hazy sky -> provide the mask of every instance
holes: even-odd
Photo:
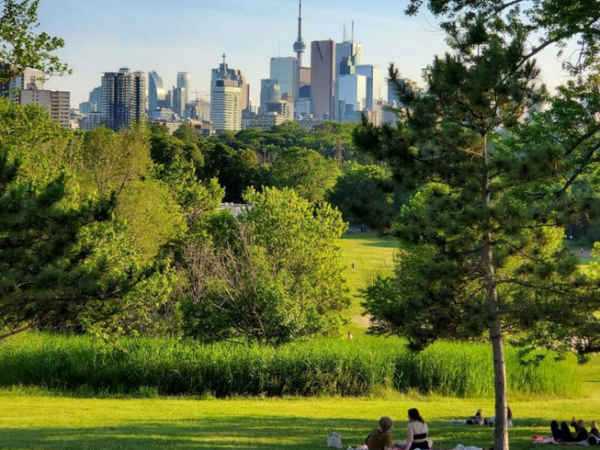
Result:
[[[121,66],[145,72],[154,70],[163,77],[166,89],[174,85],[177,71],[190,71],[192,93],[207,97],[210,86],[210,69],[218,66],[224,52],[230,67],[243,70],[251,87],[250,95],[256,104],[260,97],[260,80],[269,77],[269,61],[271,56],[294,56],[292,47],[297,35],[298,0],[42,0],[39,13],[40,29],[65,39],[65,48],[56,53],[73,69],[73,75],[49,79],[46,89],[71,91],[71,104],[75,107],[82,101],[86,101],[89,91],[100,84],[102,72],[117,71]],[[434,55],[445,53],[444,35],[437,29],[432,15],[408,18],[402,14],[407,0],[303,0],[303,38],[307,45],[302,65],[310,65],[310,41],[326,39],[342,41],[344,23],[350,35],[351,21],[355,23],[354,39],[363,44],[363,63],[381,65],[383,74],[390,62],[395,62],[404,76],[420,81],[422,68],[431,62]],[[561,82],[560,65],[553,54],[545,54],[542,60],[544,79],[551,87]]]

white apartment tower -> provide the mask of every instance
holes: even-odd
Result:
[[[227,79],[216,80],[211,89],[211,107],[210,111],[211,119],[215,132],[219,134],[225,131],[237,131],[241,130],[241,122],[242,116],[241,112],[242,90],[236,81]]]

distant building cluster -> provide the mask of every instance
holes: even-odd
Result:
[[[166,125],[173,131],[183,122],[189,123],[202,134],[207,136],[215,133],[234,132],[247,128],[267,130],[286,121],[294,120],[307,128],[329,120],[344,122],[358,122],[364,116],[377,125],[384,121],[394,121],[396,116],[383,110],[385,105],[396,106],[393,90],[389,90],[387,100],[382,97],[382,75],[380,66],[363,63],[363,46],[354,40],[354,24],[349,40],[344,26],[343,42],[337,43],[331,39],[311,41],[310,67],[303,66],[303,55],[307,47],[302,36],[302,1],[299,0],[298,31],[297,38],[293,45],[294,56],[271,57],[269,77],[261,80],[259,107],[253,104],[250,97],[250,87],[242,70],[229,67],[224,53],[220,65],[211,71],[210,91],[198,93],[190,90],[190,72],[179,72],[171,89],[167,88],[163,79],[156,71],[143,72],[122,68],[115,72],[104,72],[100,85],[90,92],[88,101],[79,104],[79,108],[70,108],[70,93],[44,90],[44,74],[38,70],[28,69],[8,85],[0,85],[0,95],[23,105],[34,103],[47,109],[53,120],[66,127],[88,130],[98,126],[105,126],[116,131],[129,128],[136,123],[153,123]]]

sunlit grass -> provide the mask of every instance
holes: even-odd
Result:
[[[359,290],[363,288],[378,275],[393,275],[394,258],[399,247],[399,241],[390,237],[381,237],[374,233],[353,233],[346,234],[338,241],[344,260],[346,268],[344,274],[352,290],[353,302],[347,312],[348,317],[353,320],[353,324],[348,327],[347,331],[362,333],[366,327],[366,322],[360,318],[364,310],[360,305]]]
[[[416,398],[399,395],[386,399],[363,399],[318,398],[202,400],[184,399],[143,399],[125,400],[103,399],[78,399],[33,395],[22,392],[0,391],[0,449],[88,450],[134,450],[151,449],[164,450],[207,449],[218,450],[241,449],[257,450],[268,449],[305,450],[324,449],[326,434],[330,429],[342,432],[344,446],[362,444],[364,437],[382,415],[389,415],[396,421],[394,439],[405,440],[406,409],[416,406],[428,422],[435,447],[450,449],[459,444],[490,448],[493,437],[491,428],[451,426],[447,423],[453,418],[465,418],[481,407],[486,417],[493,414],[492,398],[462,399],[433,396]],[[548,423],[553,419],[569,419],[574,415],[589,420],[597,417],[600,395],[595,391],[585,398],[575,399],[546,398],[511,399],[511,407],[515,414],[515,427],[510,429],[511,447],[518,450],[531,448],[531,435],[549,435]]]

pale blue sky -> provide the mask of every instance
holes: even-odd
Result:
[[[67,45],[57,53],[73,70],[73,76],[51,78],[46,88],[71,91],[71,104],[76,107],[100,81],[102,71],[115,71],[125,66],[146,72],[154,70],[162,76],[166,87],[174,85],[177,71],[190,71],[192,91],[205,92],[209,90],[210,69],[218,66],[224,52],[230,67],[243,70],[251,86],[250,96],[256,104],[260,96],[260,79],[269,77],[269,58],[273,56],[293,56],[292,46],[297,34],[298,0],[42,0],[39,13],[41,29],[65,39]],[[342,40],[344,22],[349,30],[353,19],[355,23],[355,40],[363,44],[363,63],[378,64],[384,69],[393,61],[405,76],[420,81],[422,68],[431,62],[434,55],[445,52],[444,37],[435,27],[435,21],[430,15],[408,18],[402,14],[407,0],[303,0],[303,37],[308,46],[304,56],[304,66],[310,62],[310,41],[325,39]],[[543,56],[544,81],[553,86],[561,81],[560,65],[551,53]]]

